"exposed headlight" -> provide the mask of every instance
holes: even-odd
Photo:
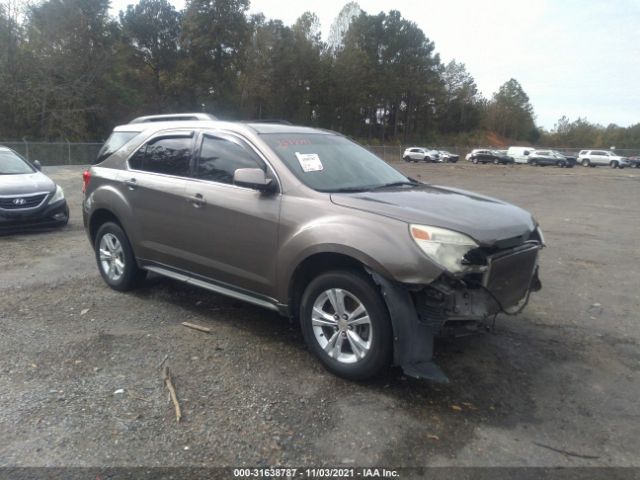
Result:
[[[51,198],[48,203],[51,204],[59,201],[63,199],[64,199],[64,192],[62,188],[58,185],[56,185],[56,189],[55,192]]]
[[[463,234],[443,228],[420,225],[410,225],[410,233],[412,238],[425,254],[442,267],[452,273],[459,273],[467,269],[462,263],[464,255],[471,250],[478,247],[478,244],[471,238]]]

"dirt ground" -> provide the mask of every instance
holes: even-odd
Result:
[[[372,382],[357,384],[331,376],[308,354],[297,326],[273,313],[167,279],[151,278],[143,289],[126,295],[111,290],[102,282],[81,223],[81,167],[53,167],[45,170],[66,189],[72,216],[69,226],[59,231],[0,237],[0,466],[213,466],[300,465],[457,466],[639,466],[640,410],[640,245],[639,238],[640,170],[474,165],[463,162],[455,165],[396,164],[399,168],[423,181],[473,190],[510,201],[533,212],[542,226],[548,244],[541,259],[542,291],[534,295],[524,313],[516,317],[499,316],[494,333],[437,343],[437,360],[452,382],[446,386],[407,378],[398,369]],[[178,425],[158,366],[167,354],[184,416]],[[212,328],[210,336],[179,325],[185,320]]]

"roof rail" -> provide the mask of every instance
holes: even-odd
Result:
[[[174,121],[192,121],[196,120],[205,121],[217,120],[216,116],[206,113],[178,113],[174,114],[166,114],[142,116],[135,118],[128,123],[132,124],[153,122]]]
[[[243,122],[246,123],[252,123],[271,124],[275,124],[292,125],[292,123],[286,120],[278,119],[254,119],[252,120],[247,120]]]

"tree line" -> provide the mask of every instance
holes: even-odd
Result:
[[[364,13],[356,2],[347,3],[331,26],[328,42],[322,42],[318,17],[307,11],[289,26],[260,14],[249,14],[249,0],[189,0],[181,12],[166,0],[140,0],[114,18],[109,15],[109,0],[46,0],[22,8],[20,0],[3,0],[0,6],[0,139],[15,139],[84,141],[104,139],[113,126],[144,114],[204,110],[224,119],[274,119],[336,130],[370,143],[405,143],[443,140],[459,144],[477,141],[486,130],[510,139],[534,142],[551,134],[535,127],[533,107],[518,80],[508,79],[491,98],[484,98],[464,64],[453,60],[444,65],[435,51],[435,45],[416,24],[395,11],[375,14]]]

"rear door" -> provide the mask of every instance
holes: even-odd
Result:
[[[609,158],[607,152],[603,151],[593,151],[591,156],[591,160],[593,164],[600,165],[608,165],[609,163]]]
[[[189,235],[185,237],[182,247],[191,253],[189,270],[219,282],[246,290],[267,295],[272,294],[275,278],[281,196],[279,192],[264,193],[254,189],[233,185],[233,173],[240,168],[261,168],[276,182],[275,175],[258,153],[241,138],[229,134],[205,133],[199,137],[193,176],[187,183],[186,192],[188,200],[186,218],[189,224]]]
[[[138,223],[139,237],[136,246],[137,255],[142,258],[178,268],[184,265],[187,254],[182,248],[182,239],[188,226],[185,220],[186,203],[185,198],[186,179],[190,176],[195,136],[193,131],[173,131],[154,136],[137,150],[128,161],[128,169],[121,174],[122,188],[133,209],[133,220]]]

